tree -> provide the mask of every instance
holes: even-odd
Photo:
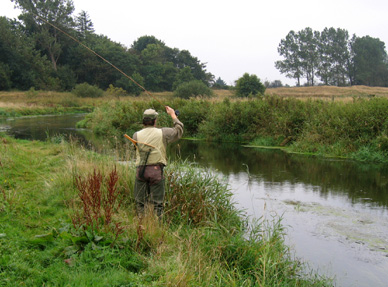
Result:
[[[215,82],[212,87],[218,89],[227,89],[228,87],[226,83],[225,83],[219,76]]]
[[[191,72],[195,79],[202,81],[208,85],[208,87],[213,80],[214,80],[214,76],[210,73],[206,73],[206,64],[200,62],[198,58],[192,56],[190,52],[188,50],[184,50],[180,51],[176,49],[172,54],[171,52],[167,55],[173,55],[173,59],[172,57],[171,60],[178,69],[182,69],[186,67],[190,68]]]
[[[236,91],[236,95],[240,97],[246,97],[251,96],[264,95],[265,90],[265,86],[261,83],[260,79],[255,75],[250,75],[246,72],[243,76],[236,81],[236,85],[235,87]]]
[[[385,43],[381,41],[377,38],[373,38],[369,36],[367,36],[360,38],[356,38],[352,46],[354,58],[353,60],[354,70],[354,76],[355,84],[359,85],[378,86],[384,86],[388,85],[385,79],[388,70],[387,63],[387,54],[385,50]]]
[[[36,88],[47,88],[51,80],[50,75],[51,69],[50,65],[45,56],[41,56],[39,52],[34,49],[34,44],[21,30],[17,23],[4,17],[0,17],[0,74],[2,74],[1,79],[0,89],[4,89],[15,88],[23,90],[29,89],[33,86]]]
[[[349,57],[348,42],[349,44],[349,35],[347,31],[343,29],[326,28],[321,32],[319,41],[318,46],[320,57],[319,69],[317,73],[320,77],[323,83],[327,85],[331,85],[342,86],[346,85],[348,81],[347,65]]]
[[[134,42],[131,47],[133,49],[139,53],[140,53],[145,49],[146,49],[149,44],[153,44],[157,45],[164,46],[164,43],[153,36],[147,36],[147,35],[139,38],[135,41]]]
[[[308,27],[298,32],[299,44],[299,53],[302,70],[304,75],[306,76],[308,85],[314,86],[315,82],[315,74],[318,68],[319,62],[319,54],[318,50],[319,32],[315,31]]]
[[[283,82],[282,84],[281,80],[275,80],[271,82],[267,81],[264,82],[264,86],[267,88],[276,88],[283,87]]]
[[[297,81],[297,86],[300,86],[300,81],[303,74],[301,61],[300,56],[301,51],[300,51],[299,35],[292,30],[287,34],[286,39],[282,39],[278,47],[278,53],[286,59],[280,61],[276,61],[275,66],[281,73],[286,75],[286,77],[296,79]]]
[[[16,7],[22,10],[22,14],[18,18],[23,21],[27,33],[33,36],[36,42],[38,48],[41,48],[46,51],[48,57],[51,61],[55,72],[57,69],[57,62],[62,52],[63,44],[69,40],[56,29],[44,21],[47,21],[60,29],[67,30],[75,26],[74,25],[71,15],[74,10],[73,2],[70,0],[53,0],[49,1],[43,0],[10,0],[14,2]]]
[[[131,50],[140,57],[141,65],[140,72],[145,81],[146,88],[154,91],[167,90],[174,90],[180,83],[173,84],[177,81],[177,75],[181,70],[186,69],[178,77],[179,82],[180,81],[191,74],[194,78],[186,78],[185,81],[196,79],[201,81],[209,86],[214,77],[212,74],[206,72],[206,65],[200,62],[197,58],[192,56],[189,51],[169,48],[161,41],[152,36],[144,36],[133,42]]]
[[[143,86],[144,88],[144,78],[137,72],[135,72],[135,73],[131,75],[131,77],[136,83],[124,76],[123,76],[118,80],[117,80],[115,84],[116,86],[125,90],[129,93],[138,96],[143,90],[139,85]]]
[[[174,90],[180,85],[186,82],[189,82],[195,80],[195,79],[191,71],[190,67],[187,66],[182,69],[176,74],[175,80],[173,84],[173,90]]]
[[[94,25],[86,11],[82,10],[76,18],[76,23],[75,25],[77,30],[83,38],[86,38],[88,34],[94,33]]]

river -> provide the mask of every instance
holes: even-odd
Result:
[[[233,144],[209,143],[197,141],[182,140],[169,149],[170,158],[178,157],[192,161],[224,177],[233,192],[235,204],[252,218],[265,218],[269,219],[282,217],[282,223],[287,232],[286,240],[296,258],[308,263],[311,268],[324,275],[335,277],[336,286],[388,286],[388,167],[379,167],[345,160],[327,159],[291,154],[278,150],[251,148]],[[39,140],[46,139],[48,135],[71,135],[85,138],[86,131],[75,129],[75,123],[83,118],[81,114],[70,116],[53,116],[20,118],[9,120],[0,120],[0,129],[18,138]]]

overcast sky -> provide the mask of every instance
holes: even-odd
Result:
[[[202,62],[207,64],[207,71],[231,84],[245,73],[255,74],[263,81],[281,80],[285,84],[295,85],[295,80],[285,78],[274,66],[274,62],[282,59],[276,50],[280,42],[291,30],[298,31],[308,27],[321,32],[326,27],[346,29],[350,35],[355,34],[359,37],[368,35],[381,40],[388,45],[388,0],[327,0],[323,1],[303,0],[277,0],[270,1],[248,0],[233,1],[227,0],[163,0],[143,0],[139,1],[119,0],[100,1],[96,0],[73,0],[76,16],[82,10],[88,12],[97,34],[102,34],[128,47],[138,38],[145,35],[153,35],[170,47],[188,51]],[[0,16],[15,18],[19,15],[19,11],[14,9],[14,4],[9,0],[0,0]]]

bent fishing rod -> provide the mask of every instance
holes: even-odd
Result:
[[[137,82],[123,71],[103,57],[93,50],[71,35],[48,21],[42,17],[32,12],[31,11],[32,14],[40,19],[44,22],[65,35],[85,48],[90,52],[92,53],[101,59],[119,72],[139,87],[148,95],[158,102],[160,105],[165,106],[162,102],[155,97],[144,87]],[[179,114],[179,110],[175,111],[175,112],[178,117]]]

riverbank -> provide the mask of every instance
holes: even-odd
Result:
[[[94,134],[103,136],[116,144],[118,140],[124,141],[123,134],[131,134],[141,128],[141,115],[145,109],[152,107],[161,112],[158,121],[160,126],[171,124],[161,103],[179,109],[181,121],[185,124],[185,137],[218,142],[236,142],[246,145],[261,147],[282,148],[289,152],[328,157],[345,158],[381,164],[388,164],[388,123],[386,117],[388,113],[388,88],[358,87],[312,87],[268,89],[265,97],[257,99],[239,99],[234,97],[232,91],[216,90],[216,97],[209,99],[194,99],[186,100],[174,98],[171,93],[158,93],[154,95],[157,99],[152,99],[147,95],[136,97],[120,97],[109,95],[99,98],[78,98],[70,93],[43,92],[31,90],[27,92],[0,92],[0,116],[6,117],[22,115],[51,114],[60,114],[74,112],[92,112],[80,123],[78,127],[91,129]]]
[[[388,114],[388,99],[380,98],[357,99],[352,102],[335,102],[315,100],[302,101],[294,99],[281,98],[276,96],[259,99],[231,100],[227,98],[220,102],[198,99],[187,100],[173,99],[164,103],[173,107],[179,107],[180,113],[179,119],[185,124],[185,137],[191,137],[216,142],[235,142],[252,146],[283,147],[286,151],[330,157],[348,158],[360,161],[380,163],[384,164],[388,162],[388,123],[386,115]],[[147,108],[152,107],[161,112],[157,124],[164,127],[172,124],[163,112],[164,108],[159,102],[154,100],[143,102],[113,102],[97,107],[93,113],[89,114],[79,126],[89,128],[96,134],[112,140],[121,139],[123,134],[131,134],[141,128],[142,112]]]
[[[0,247],[2,256],[0,263],[0,281],[3,286],[40,286],[44,285],[111,286],[133,285],[139,286],[251,286],[255,284],[265,286],[330,286],[330,281],[326,281],[313,274],[306,275],[300,262],[294,261],[284,243],[284,232],[279,219],[269,222],[260,222],[254,227],[248,227],[246,219],[233,206],[227,186],[209,174],[191,165],[183,163],[172,163],[166,171],[167,187],[165,216],[161,224],[150,215],[140,222],[134,214],[132,194],[134,167],[117,163],[113,157],[94,153],[65,142],[59,143],[17,140],[4,136],[0,136],[0,223]],[[90,182],[101,182],[100,205],[95,202],[94,207],[99,206],[99,213],[91,213],[83,208],[81,187]]]

